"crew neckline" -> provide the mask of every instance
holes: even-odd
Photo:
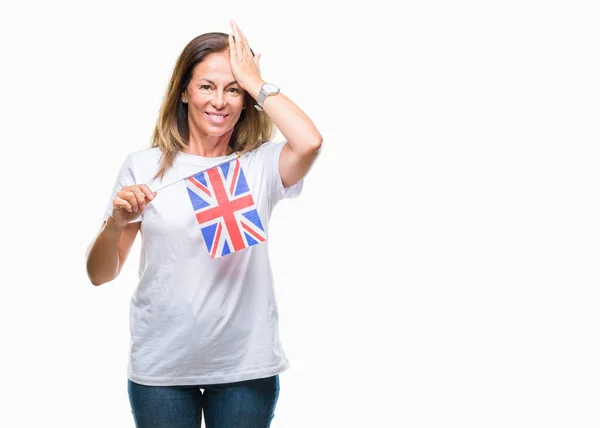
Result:
[[[200,163],[204,164],[208,162],[216,162],[223,161],[229,159],[233,159],[237,157],[237,152],[235,151],[230,154],[216,157],[205,157],[200,155],[196,155],[183,152],[184,151],[179,151],[177,156],[181,159],[187,161],[194,163]]]

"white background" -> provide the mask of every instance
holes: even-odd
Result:
[[[599,264],[599,115],[600,111],[599,16],[591,1],[418,1],[385,6],[383,2],[223,2],[29,1],[0,10],[1,52],[2,192],[1,387],[3,394],[0,427],[134,427],[126,387],[129,300],[136,284],[138,240],[120,277],[98,288],[87,281],[84,252],[98,230],[118,168],[127,154],[147,147],[165,89],[177,56],[189,40],[206,31],[230,32],[229,19],[236,20],[261,60],[262,77],[279,85],[313,120],[324,137],[323,153],[307,178],[301,198],[282,202],[272,216],[270,243],[280,314],[281,339],[292,368],[281,375],[281,392],[272,427],[474,427],[598,427],[600,423]]]

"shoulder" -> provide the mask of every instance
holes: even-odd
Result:
[[[128,154],[132,168],[139,174],[146,175],[156,173],[160,165],[160,161],[162,152],[159,148],[147,148]]]
[[[161,152],[159,148],[148,148],[129,153],[124,160],[121,169],[121,174],[131,175],[135,183],[144,183],[150,179],[158,170],[160,163]]]
[[[260,144],[259,146],[244,154],[243,157],[247,157],[248,161],[265,161],[272,160],[273,157],[277,157],[283,147],[286,143],[285,141],[280,143],[269,141],[267,141]]]
[[[283,142],[279,142],[267,141],[258,146],[255,150],[258,152],[263,153],[267,153],[275,151],[282,148],[286,143],[285,141]]]
[[[160,162],[160,158],[162,153],[158,147],[153,147],[140,150],[129,154],[128,156],[131,160],[132,164],[136,165],[145,166],[153,166]]]

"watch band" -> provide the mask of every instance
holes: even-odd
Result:
[[[276,95],[280,93],[280,92],[279,88],[275,85],[267,83],[264,83],[259,91],[259,93],[257,97],[257,103],[255,106],[256,110],[263,111],[263,104],[267,96]],[[271,92],[267,93],[262,89],[266,86],[271,86],[275,88],[277,92]]]
[[[263,111],[264,110],[262,106],[267,96],[267,94],[262,90],[262,86],[261,88],[257,98],[257,103],[255,106],[259,111]]]

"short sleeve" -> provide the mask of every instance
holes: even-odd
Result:
[[[282,149],[287,142],[280,143],[268,142],[262,145],[259,149],[263,152],[262,156],[271,191],[271,196],[272,194],[276,202],[285,198],[296,198],[301,194],[304,179],[302,179],[293,185],[286,188],[284,187],[279,170],[279,160]]]
[[[119,171],[116,179],[105,211],[103,217],[103,221],[105,221],[112,215],[113,207],[112,203],[116,195],[121,189],[122,187],[131,185],[136,184],[135,177],[131,155],[128,155],[124,161]],[[143,212],[142,215],[132,222],[142,221],[143,217]]]

